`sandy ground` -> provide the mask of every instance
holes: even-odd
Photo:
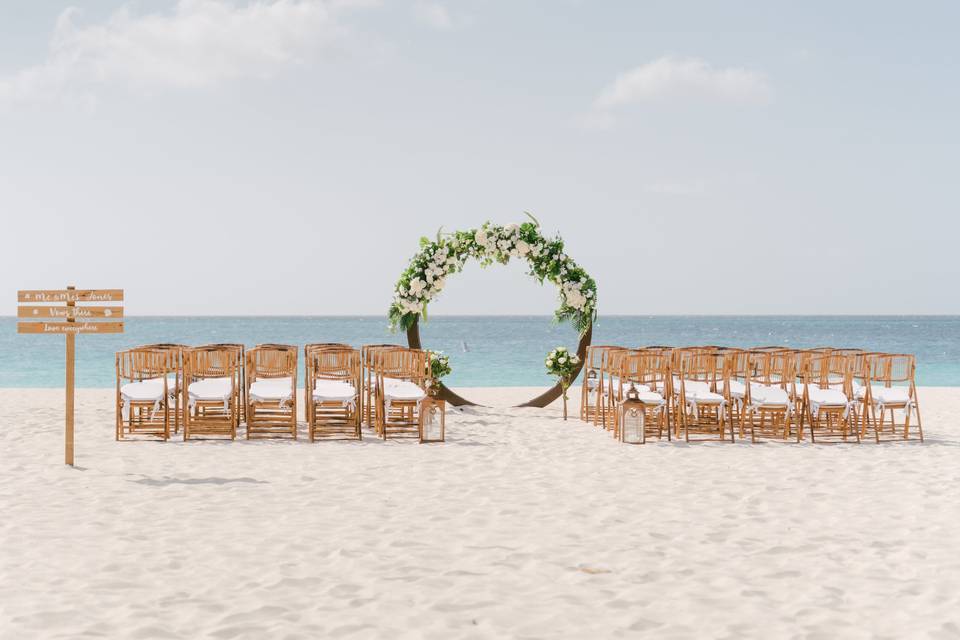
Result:
[[[82,390],[78,400],[77,468],[67,468],[62,462],[62,392],[0,389],[0,638],[11,638],[549,638],[654,637],[960,638],[960,389],[926,389],[920,395],[928,439],[925,444],[843,445],[653,443],[643,446],[620,445],[603,431],[549,410],[490,408],[450,412],[446,444],[362,442],[114,442],[112,390]],[[531,390],[470,390],[470,398],[503,405],[533,396]]]

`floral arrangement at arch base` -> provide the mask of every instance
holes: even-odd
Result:
[[[442,378],[453,372],[449,360],[449,356],[440,351],[432,352],[431,350],[429,358],[430,390],[431,395],[437,395],[439,391]]]
[[[570,354],[566,347],[561,346],[554,349],[548,354],[545,363],[547,373],[556,377],[562,389],[563,407],[563,414],[564,420],[567,420],[567,400],[568,402],[567,390],[571,384],[575,373],[580,362],[579,357],[575,354]]]
[[[551,238],[542,235],[539,223],[530,215],[531,222],[501,226],[488,221],[479,228],[445,234],[439,233],[434,241],[424,237],[420,239],[420,250],[412,259],[395,286],[394,298],[388,313],[391,330],[407,330],[421,317],[426,321],[428,304],[444,289],[448,275],[461,271],[468,258],[477,259],[483,268],[495,263],[506,264],[513,258],[525,259],[529,267],[528,273],[541,283],[550,282],[558,287],[559,306],[554,315],[557,322],[570,321],[581,336],[589,329],[596,316],[597,291],[596,282],[564,252],[564,242],[558,235]]]

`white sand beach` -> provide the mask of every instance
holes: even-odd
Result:
[[[77,468],[62,465],[62,391],[0,389],[0,638],[553,638],[650,637],[948,638],[960,636],[960,389],[922,388],[920,393],[927,443],[863,445],[655,443],[631,447],[574,418],[564,424],[556,406],[546,409],[475,408],[448,413],[448,442],[439,446],[368,438],[361,442],[114,442],[112,389],[78,391]],[[470,389],[467,397],[501,405],[533,395],[525,389]]]

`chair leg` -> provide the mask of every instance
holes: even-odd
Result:
[[[916,413],[916,425],[919,438],[921,444],[924,440],[924,437],[922,428],[922,424],[920,414],[919,403],[914,400],[916,404],[915,405],[914,409]]]

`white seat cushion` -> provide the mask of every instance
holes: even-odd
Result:
[[[281,377],[279,378],[264,378],[251,383],[249,391],[250,399],[254,401],[282,401],[291,398],[293,391],[293,382],[292,377]]]
[[[873,402],[887,405],[904,404],[910,402],[909,392],[909,388],[905,387],[872,387],[872,392]]]
[[[203,401],[222,401],[227,399],[233,394],[233,382],[231,378],[208,378],[191,383],[188,388],[188,393],[192,399]]]
[[[312,396],[316,400],[328,402],[349,402],[355,399],[357,394],[353,385],[347,382],[334,380],[327,380],[321,379],[316,381]]]
[[[710,393],[710,386],[707,382],[691,380],[684,380],[683,385],[685,390],[688,395],[694,392],[703,392]],[[679,391],[680,387],[680,380],[674,380],[674,388]]]
[[[384,398],[388,401],[418,401],[426,397],[426,392],[420,387],[413,382],[402,380],[393,380],[390,382],[385,382],[383,392]]]
[[[831,388],[825,389],[811,386],[808,392],[811,403],[823,406],[845,406],[848,401],[847,396],[840,390]]]
[[[753,405],[764,406],[790,406],[790,399],[786,391],[779,387],[751,385],[751,401]]]
[[[738,380],[730,380],[730,396],[737,398],[744,398],[746,390],[746,385],[742,382]],[[726,383],[722,381],[718,384],[718,389],[720,392],[724,392],[726,387]]]
[[[399,379],[388,377],[384,377],[384,385],[388,386],[395,383],[401,382],[401,380]],[[371,380],[371,388],[377,388],[378,383],[376,375]]]
[[[693,401],[699,404],[718,404],[723,402],[725,398],[721,395],[707,390],[699,390],[691,392],[688,386],[686,395],[688,401]]]
[[[120,392],[123,397],[131,401],[138,402],[155,402],[164,398],[164,387],[162,378],[154,378],[136,382],[128,383],[120,387]],[[173,387],[168,387],[167,392],[174,391]]]
[[[647,390],[638,392],[638,398],[642,403],[647,404],[660,405],[664,403],[664,399],[662,395],[658,393]]]

